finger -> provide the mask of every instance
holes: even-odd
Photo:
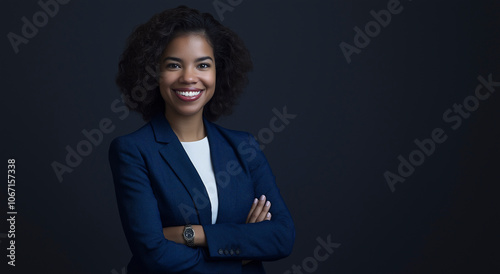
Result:
[[[252,205],[246,220],[246,223],[249,223],[250,218],[252,214],[257,206],[258,200],[259,199],[255,198]]]
[[[266,199],[265,195],[261,195],[257,204],[254,210],[250,216],[249,223],[254,223],[256,222],[265,206],[266,200]]]
[[[272,216],[272,215],[269,211],[266,215],[265,220],[266,220],[270,221]]]
[[[266,202],[266,198],[265,195],[261,195],[256,207],[250,216],[249,223],[255,223],[257,219],[261,213],[264,207]]]
[[[266,217],[269,211],[271,206],[271,202],[269,201],[267,201],[261,212],[258,217],[257,216],[256,222],[260,222],[264,220],[265,220]]]

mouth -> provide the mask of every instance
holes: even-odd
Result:
[[[194,101],[201,97],[202,93],[203,93],[204,89],[189,88],[181,88],[179,89],[172,89],[178,98],[183,101],[189,102]]]

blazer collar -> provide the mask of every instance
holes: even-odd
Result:
[[[154,133],[155,139],[157,142],[162,143],[170,143],[178,140],[177,136],[176,136],[166,118],[163,113],[154,116],[151,120],[151,125]]]

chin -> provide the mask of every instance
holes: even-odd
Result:
[[[195,116],[201,114],[203,114],[203,108],[199,109],[201,108],[191,109],[193,108],[184,108],[182,109],[176,109],[175,112],[181,116],[186,117]]]

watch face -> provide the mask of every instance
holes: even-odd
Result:
[[[194,237],[194,230],[189,228],[184,231],[184,236],[189,239]]]

